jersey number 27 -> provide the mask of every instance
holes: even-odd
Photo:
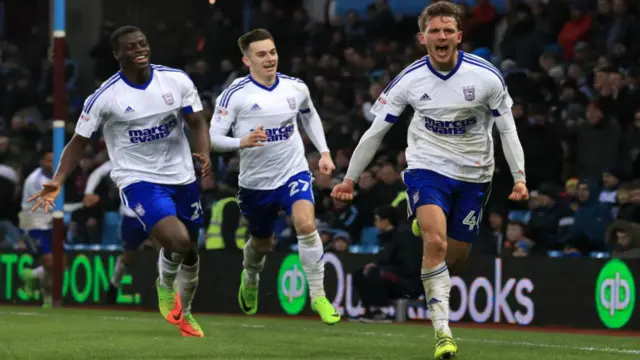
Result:
[[[301,191],[302,190],[303,192],[307,191],[310,185],[311,184],[307,181],[303,180],[298,180],[288,184],[288,186],[290,190],[290,196],[292,196],[300,191],[298,187],[300,184],[302,187]]]

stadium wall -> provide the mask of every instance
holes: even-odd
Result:
[[[592,259],[555,259],[551,258],[507,259],[477,256],[472,258],[465,274],[452,279],[451,320],[490,324],[515,324],[521,326],[554,326],[600,330],[607,329],[640,330],[640,310],[635,310],[636,292],[634,274],[640,274],[640,261],[631,261]],[[260,312],[264,314],[283,315],[312,315],[302,268],[297,254],[276,253],[269,256],[267,265],[261,277]],[[200,285],[193,306],[194,312],[225,313],[240,313],[237,302],[237,291],[241,269],[241,252],[206,252],[201,255]],[[84,252],[69,254],[68,268],[64,278],[63,294],[66,305],[106,305],[106,291],[118,254],[111,252]],[[326,261],[326,288],[329,299],[346,315],[357,316],[362,310],[352,279],[352,274],[376,259],[372,255],[340,254],[327,253],[324,257]],[[155,310],[157,302],[154,286],[156,275],[156,255],[152,252],[141,252],[129,275],[124,278],[117,305]],[[23,292],[19,275],[22,269],[32,267],[34,262],[33,257],[28,253],[0,252],[0,303],[37,304],[40,296],[37,292],[31,298]],[[421,306],[408,308],[408,318],[419,321],[429,318],[426,309]]]

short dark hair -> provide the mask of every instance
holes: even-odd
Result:
[[[40,159],[44,158],[48,153],[53,153],[53,144],[51,140],[49,139],[42,139],[37,146],[38,150],[38,154]]]
[[[113,50],[116,51],[119,49],[119,41],[121,37],[135,32],[142,32],[139,28],[130,25],[126,25],[118,28],[114,31],[113,32],[110,37],[110,43]]]
[[[238,38],[238,45],[241,51],[244,53],[248,50],[251,43],[255,42],[269,39],[273,41],[273,37],[269,31],[265,29],[257,28],[259,29],[254,29],[244,34]]]
[[[394,227],[397,227],[399,222],[399,216],[397,208],[390,205],[383,205],[378,207],[374,211],[374,215],[378,216],[381,219],[385,219],[389,221]]]
[[[427,26],[426,25],[428,21],[432,18],[437,17],[452,17],[456,22],[458,30],[462,30],[462,25],[461,18],[462,12],[459,6],[453,3],[445,1],[434,2],[425,8],[421,14],[418,19],[418,23],[420,32],[424,32]]]

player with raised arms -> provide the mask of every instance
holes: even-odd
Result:
[[[214,149],[224,152],[240,149],[239,204],[242,214],[248,221],[250,237],[244,248],[244,259],[238,298],[242,311],[250,315],[257,313],[259,276],[264,267],[266,255],[272,248],[274,239],[273,227],[279,210],[283,209],[291,216],[298,240],[300,260],[308,282],[312,308],[326,324],[334,324],[340,321],[340,315],[326,297],[324,289],[324,278],[323,245],[315,226],[314,200],[312,190],[312,179],[304,152],[304,146],[297,126],[297,117],[301,116],[302,123],[311,141],[322,155],[319,161],[320,171],[329,175],[335,168],[326,141],[321,121],[313,105],[308,88],[302,80],[277,73],[278,55],[273,38],[267,30],[255,29],[239,37],[238,44],[243,56],[243,63],[249,67],[250,75],[235,80],[216,100],[216,106],[210,128],[211,139]],[[231,128],[234,137],[226,136]]]
[[[114,31],[110,39],[114,56],[122,69],[103,83],[85,102],[74,135],[65,148],[55,175],[32,200],[38,199],[33,210],[43,206],[46,212],[51,208],[69,174],[76,168],[93,133],[101,128],[112,164],[111,177],[120,190],[122,201],[133,210],[148,234],[162,246],[158,262],[159,276],[157,283],[160,313],[171,323],[178,325],[183,336],[203,337],[204,333],[191,314],[190,307],[198,283],[199,259],[196,246],[203,215],[192,155],[200,162],[202,176],[208,176],[211,166],[209,156],[210,142],[200,100],[196,88],[186,73],[172,68],[149,64],[150,48],[146,37],[137,27],[125,26]],[[193,155],[183,128],[186,121],[190,128],[195,150]],[[174,287],[177,278],[179,293]]]
[[[511,111],[512,102],[500,72],[488,62],[479,57],[457,50],[462,38],[461,13],[457,5],[447,2],[438,2],[427,7],[419,17],[420,41],[427,46],[428,55],[411,64],[388,85],[371,110],[377,117],[363,136],[353,154],[344,181],[333,188],[332,196],[343,201],[352,201],[356,181],[372,159],[385,134],[399,118],[405,107],[410,106],[415,110],[408,129],[408,145],[406,152],[408,167],[402,174],[407,190],[410,217],[416,219],[423,242],[423,257],[421,275],[428,307],[436,336],[435,359],[448,359],[456,356],[457,350],[449,325],[449,298],[451,286],[448,265],[453,267],[465,261],[480,224],[485,201],[489,196],[494,167],[492,130],[494,122],[499,130],[503,149],[515,182],[509,198],[513,200],[528,199],[528,191],[525,183],[524,156]]]

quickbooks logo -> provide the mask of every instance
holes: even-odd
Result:
[[[619,329],[626,325],[632,316],[635,303],[635,286],[633,276],[630,270],[624,262],[617,259],[613,259],[606,263],[600,272],[596,285],[596,305],[599,317],[606,327],[612,329]]]
[[[303,310],[306,304],[308,288],[306,278],[298,254],[290,254],[282,261],[278,276],[278,294],[281,306],[287,315],[297,315]]]

